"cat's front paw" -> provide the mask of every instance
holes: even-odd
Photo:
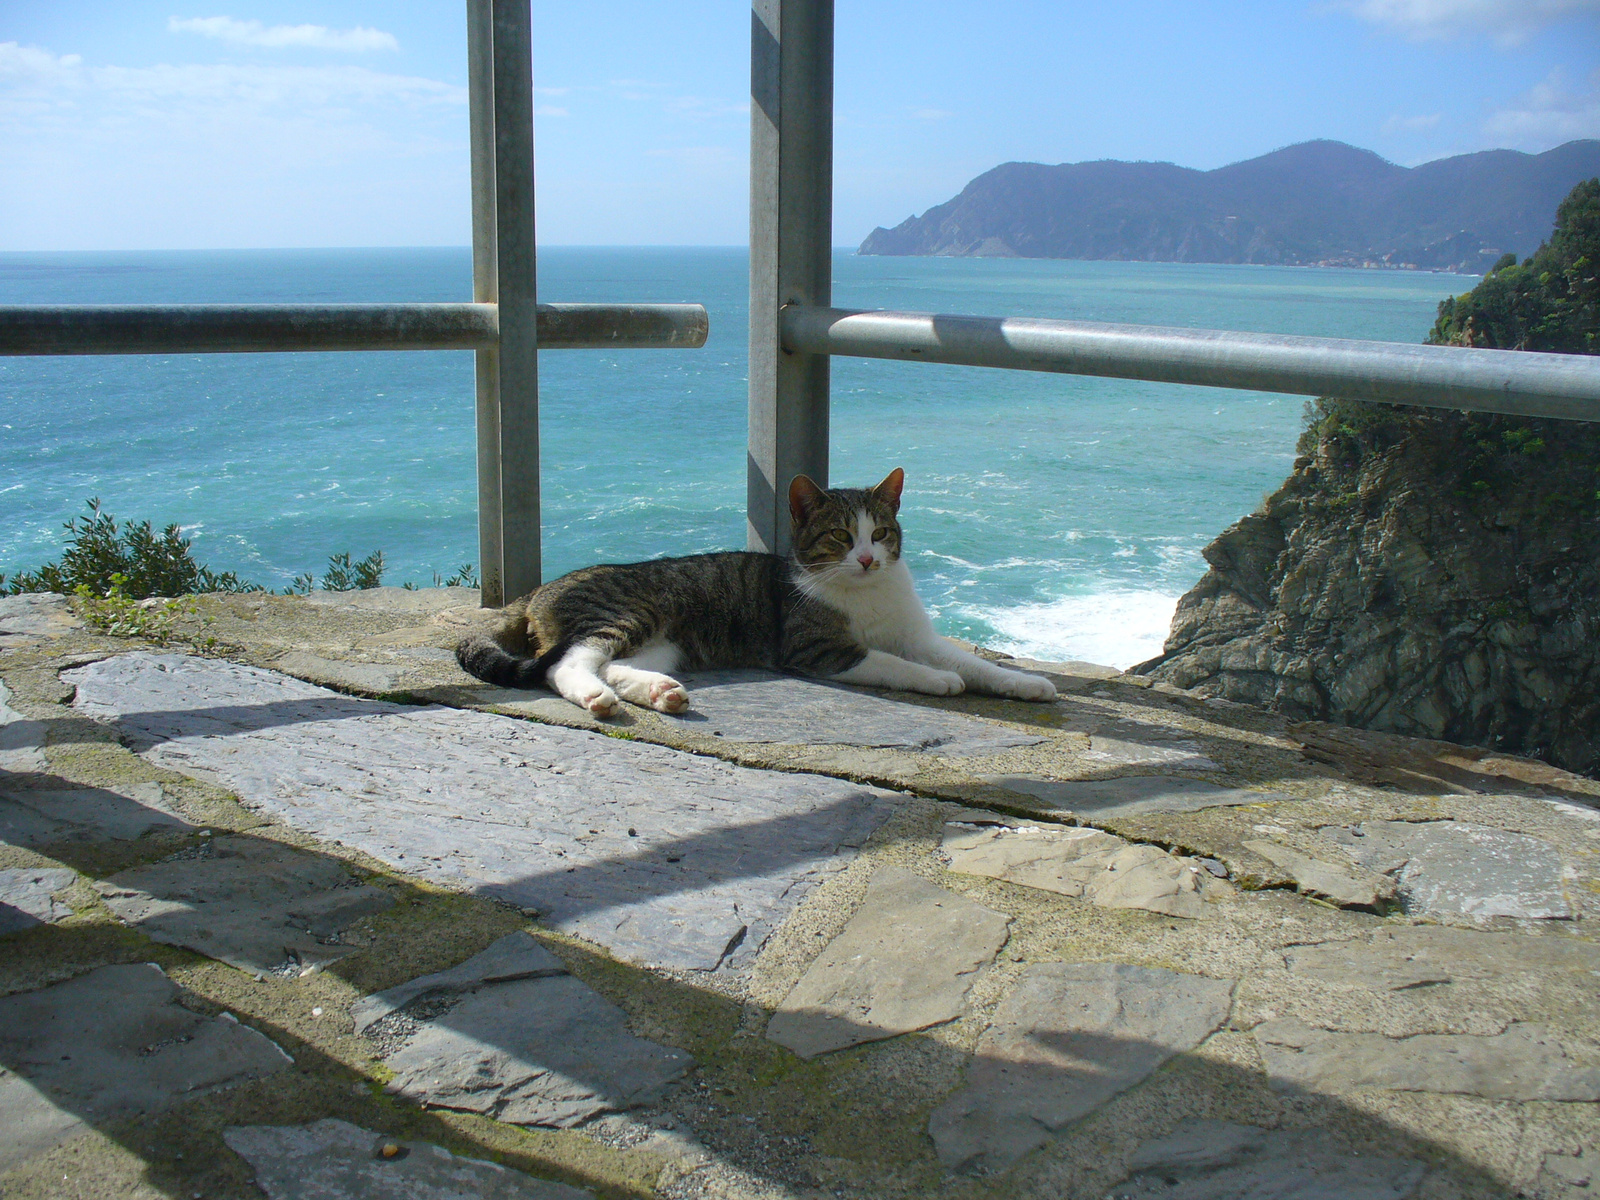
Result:
[[[967,685],[960,675],[955,672],[935,669],[930,672],[931,677],[926,686],[920,689],[929,695],[954,695],[962,693]]]
[[[649,703],[652,708],[663,713],[674,714],[687,710],[689,706],[689,698],[686,690],[682,684],[670,678],[664,677],[651,685],[649,693]]]
[[[608,718],[614,716],[620,709],[620,700],[611,688],[603,686],[597,691],[583,696],[578,702],[597,718]]]
[[[1009,672],[1002,685],[995,690],[1000,694],[1011,698],[1036,702],[1049,702],[1057,699],[1057,690],[1051,681],[1043,677],[1017,672]]]

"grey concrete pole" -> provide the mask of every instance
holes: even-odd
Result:
[[[751,116],[749,430],[747,545],[752,549],[785,554],[789,549],[788,484],[796,473],[804,473],[827,485],[829,425],[829,357],[783,351],[780,311],[785,304],[828,306],[831,300],[831,243],[833,39],[833,0],[754,0],[752,11],[752,101]]]
[[[498,302],[495,199],[493,28],[492,0],[467,0],[474,302],[493,305]],[[482,606],[495,608],[505,603],[501,549],[498,319],[496,344],[476,351],[476,410],[479,567]]]

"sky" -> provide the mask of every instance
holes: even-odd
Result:
[[[1161,160],[1206,170],[1313,138],[1337,138],[1405,165],[1498,146],[1533,152],[1600,133],[1600,0],[1121,0],[1116,4],[1075,0],[838,0],[836,12],[835,244],[848,245],[952,197],[974,176],[1005,161]],[[470,242],[464,3],[442,0],[0,0],[0,251],[450,245]],[[736,0],[534,2],[538,235],[544,245],[739,245],[746,241],[749,14]]]

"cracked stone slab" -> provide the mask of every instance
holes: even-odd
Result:
[[[47,723],[27,718],[10,706],[11,693],[4,683],[0,680],[0,770],[22,773],[40,772],[45,770],[47,765],[44,749]]]
[[[1109,1192],[1120,1200],[1401,1200],[1412,1195],[1427,1173],[1427,1164],[1411,1159],[1351,1153],[1324,1130],[1269,1129],[1223,1121],[1196,1119],[1183,1122],[1166,1136],[1142,1143],[1127,1166],[1131,1174]]]
[[[0,1173],[45,1152],[86,1128],[166,1109],[202,1093],[286,1069],[293,1061],[269,1039],[226,1014],[208,1018],[181,1006],[179,989],[153,964],[106,966],[50,988],[0,998],[0,1123],[7,1135],[0,1139]]]
[[[397,690],[407,668],[399,666],[331,660],[305,651],[295,650],[280,656],[271,663],[276,670],[317,683],[360,692],[389,693]]]
[[[1483,919],[1495,917],[1570,919],[1574,914],[1562,881],[1563,864],[1555,847],[1535,837],[1463,821],[1433,821],[1417,823],[1371,820],[1350,828],[1331,827],[1320,831],[1345,848],[1360,865],[1393,877],[1402,907],[1408,913],[1431,913]]]
[[[520,931],[501,938],[483,950],[452,968],[417,978],[362,999],[351,1010],[355,1032],[360,1033],[372,1024],[422,997],[468,992],[488,984],[567,973],[565,967],[544,947],[527,933]]]
[[[1134,776],[1092,781],[1064,781],[1029,775],[984,775],[984,782],[1035,797],[1054,809],[1099,819],[1163,813],[1186,813],[1213,807],[1252,805],[1288,801],[1292,798],[1282,794],[1223,787],[1199,780],[1150,776]]]
[[[19,847],[32,847],[64,842],[136,840],[154,831],[185,833],[195,828],[173,811],[159,783],[136,783],[113,788],[15,789],[0,791],[0,842]]]
[[[535,1179],[492,1162],[458,1156],[430,1143],[391,1138],[336,1119],[326,1119],[302,1126],[234,1126],[223,1131],[224,1142],[254,1168],[256,1184],[269,1200],[593,1200],[591,1192],[559,1183]],[[380,1151],[386,1143],[399,1147],[394,1157],[385,1159]]]
[[[1002,1171],[1051,1138],[1054,1133],[1150,1075],[1172,1056],[1194,1049],[1228,1018],[1234,982],[1120,963],[1041,963],[1028,966],[1016,988],[1000,1006],[969,1067],[966,1084],[933,1112],[929,1128],[941,1163],[955,1171]]]
[[[1435,925],[1417,925],[1379,930],[1371,939],[1290,946],[1284,954],[1290,972],[1333,985],[1381,990],[1397,990],[1516,975],[1600,977],[1600,946],[1572,938],[1538,937],[1480,932]]]
[[[1329,863],[1270,840],[1253,839],[1242,842],[1244,847],[1284,870],[1293,878],[1299,891],[1319,897],[1345,907],[1376,908],[1393,900],[1397,894],[1394,881],[1386,876],[1348,864]]]
[[[158,942],[186,947],[249,972],[280,972],[288,963],[304,966],[327,962],[354,951],[331,943],[356,920],[393,906],[395,898],[386,891],[357,882],[343,863],[254,837],[230,836],[208,839],[197,852],[120,872],[94,885],[113,914]]]
[[[961,1016],[975,972],[990,963],[1008,937],[1010,918],[898,868],[880,866],[870,882],[865,899],[840,934],[824,949],[773,1014],[765,1036],[804,1058],[937,1025]]]
[[[1157,847],[1131,843],[1122,838],[1092,828],[951,821],[945,825],[942,847],[953,871],[990,877],[1073,897],[1081,897],[1103,907],[1134,908],[1185,918],[1206,917],[1205,895],[1232,893],[1232,887],[1214,878],[1192,858],[1168,854]]]
[[[43,924],[56,922],[72,915],[70,906],[54,898],[54,894],[68,888],[76,877],[76,872],[66,868],[21,868],[0,870],[0,936]]]
[[[626,1029],[626,1014],[583,982],[566,974],[484,984],[439,1015],[419,1022],[416,1034],[383,1060],[395,1076],[385,1089],[421,1103],[476,1113],[518,1124],[568,1128],[599,1114],[654,1102],[694,1064],[688,1053],[635,1036]]]
[[[741,742],[805,745],[843,745],[936,752],[947,757],[990,754],[1006,748],[1037,744],[1045,739],[957,713],[896,700],[835,685],[766,671],[714,671],[681,676],[691,698],[690,712],[673,719],[676,724]]]
[[[67,597],[56,593],[28,593],[19,595],[0,597],[0,646],[22,643],[37,638],[55,638],[82,627],[82,623],[71,610]]]
[[[1116,766],[1154,766],[1168,769],[1218,771],[1223,768],[1203,753],[1198,743],[1189,739],[1173,736],[1171,730],[1154,728],[1131,721],[1117,721],[1091,731],[1089,749],[1082,755],[1090,761]]]
[[[1317,1029],[1290,1018],[1263,1022],[1253,1030],[1274,1089],[1325,1092],[1361,1088],[1470,1095],[1507,1100],[1600,1101],[1600,1058],[1591,1047],[1588,1054],[1575,1058],[1545,1027],[1530,1023],[1513,1023],[1500,1035],[1420,1034],[1396,1039],[1373,1033],[1347,1033]]]
[[[357,848],[409,875],[539,911],[551,927],[598,942],[619,956],[650,965],[707,970],[750,962],[770,932],[817,881],[843,866],[889,812],[894,794],[822,776],[761,771],[653,745],[473,711],[355,699],[262,669],[180,655],[136,652],[65,672],[79,711],[114,724],[120,735],[161,767],[217,781],[251,805],[319,838]]]

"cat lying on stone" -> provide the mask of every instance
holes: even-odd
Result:
[[[1051,701],[1057,693],[1048,679],[998,667],[936,635],[901,556],[899,510],[904,474],[898,467],[873,489],[822,489],[803,474],[789,488],[794,550],[791,559],[756,552],[724,552],[579,569],[506,606],[504,621],[494,632],[467,637],[457,648],[457,661],[472,676],[503,687],[530,688],[547,684],[568,700],[603,718],[617,712],[620,698],[670,714],[686,710],[690,696],[672,673],[715,668],[769,668],[835,681],[942,695],[958,694],[966,689],[1030,701]]]

